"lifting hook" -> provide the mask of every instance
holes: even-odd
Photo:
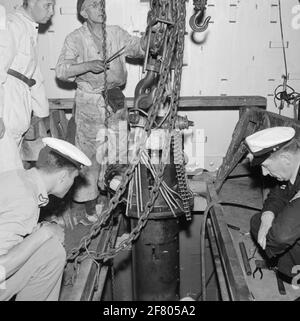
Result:
[[[203,23],[201,23],[206,8],[205,7],[206,1],[201,3],[197,5],[196,2],[198,1],[194,1],[194,6],[195,6],[194,10],[196,11],[191,17],[189,21],[190,26],[193,31],[196,32],[204,32],[208,27],[209,22],[211,18],[211,16],[206,17]]]

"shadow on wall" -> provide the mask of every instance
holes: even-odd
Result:
[[[209,31],[204,32],[206,33],[201,33],[193,31],[192,30],[190,37],[191,40],[194,44],[199,45],[204,45],[206,43],[209,36]],[[205,36],[200,39],[199,35],[200,35],[202,34]]]

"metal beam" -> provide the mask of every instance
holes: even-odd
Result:
[[[209,110],[238,110],[243,107],[257,107],[265,109],[267,103],[266,98],[259,96],[224,96],[188,96],[184,97],[181,97],[179,101],[179,111],[186,111]],[[49,99],[50,109],[53,110],[72,110],[75,102],[73,98],[65,98],[63,99]],[[129,108],[133,108],[134,98],[126,98],[126,103]]]
[[[229,295],[232,301],[251,301],[251,293],[246,282],[246,278],[244,274],[237,254],[234,245],[233,240],[227,226],[227,224],[221,204],[216,204],[210,211],[210,216],[213,229],[221,260],[224,272],[224,275],[228,285],[228,289]],[[209,202],[218,202],[218,197],[214,187],[211,183],[207,185],[208,199]]]

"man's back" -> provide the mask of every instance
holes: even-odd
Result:
[[[31,170],[27,171],[23,170],[7,171],[0,174],[0,205],[1,203],[0,212],[0,255],[6,254],[8,250],[23,240],[23,237],[32,232],[37,223],[39,215],[38,201],[37,198],[38,189],[35,180],[36,180],[37,170]]]

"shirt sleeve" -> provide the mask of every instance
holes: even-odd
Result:
[[[287,186],[284,189],[284,184],[280,184],[282,185],[277,185],[272,189],[271,190],[266,200],[265,200],[262,212],[269,211],[273,212],[275,216],[276,217],[285,207],[289,202],[289,190]]]
[[[23,200],[17,198],[13,205],[7,206],[9,205],[4,206],[6,210],[0,213],[0,255],[5,255],[12,248],[21,242],[25,236],[31,233],[33,229],[36,225],[36,220],[33,214],[36,212],[36,207],[34,203],[28,197],[28,195],[24,195]]]
[[[33,78],[36,82],[36,84],[31,88],[32,108],[33,111],[35,116],[43,118],[49,116],[49,103],[46,95],[46,91],[45,89],[43,76],[42,76],[39,65],[38,65],[34,73]]]
[[[76,39],[79,40],[75,35],[76,34],[71,34],[66,37],[66,38],[62,49],[56,66],[56,75],[58,79],[66,81],[74,81],[76,77],[68,78],[67,74],[67,70],[69,69],[72,64],[78,63],[78,59],[79,55],[76,44]]]
[[[266,254],[270,257],[279,255],[283,253],[295,244],[300,237],[300,222],[299,218],[300,202],[299,198],[288,203],[284,210],[278,214],[278,215],[274,220],[272,226],[267,235],[266,242]]]
[[[2,27],[0,30],[0,117],[3,117],[4,99],[4,90],[3,86],[7,79],[7,72],[11,65],[17,52],[16,48],[17,46],[16,39],[18,39],[17,34],[17,29],[12,27],[5,23],[5,28]]]
[[[136,58],[140,58],[144,56],[144,52],[141,45],[141,38],[134,36],[131,35],[126,31],[120,27],[117,27],[117,31],[121,45],[121,47],[126,46],[125,49],[125,55],[128,57]]]

